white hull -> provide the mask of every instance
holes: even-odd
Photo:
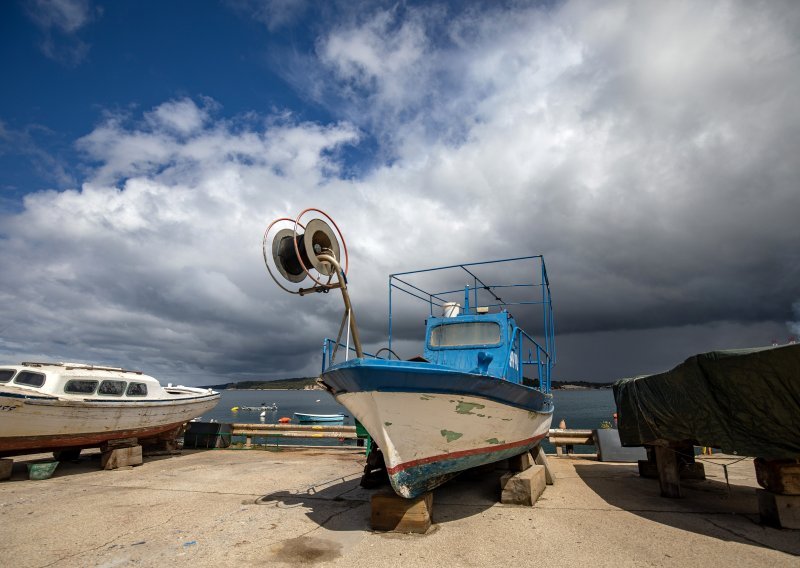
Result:
[[[71,400],[31,400],[0,396],[0,453],[7,454],[28,450],[51,449],[59,447],[90,447],[112,439],[127,437],[148,437],[167,431],[203,414],[215,406],[219,399],[218,395],[192,400],[116,403],[82,402]]]
[[[476,396],[444,394],[367,391],[344,393],[335,396],[366,428],[381,449],[393,487],[397,493],[405,497],[412,497],[439,484],[459,471],[522,453],[535,446],[548,432],[553,414],[529,411]]]

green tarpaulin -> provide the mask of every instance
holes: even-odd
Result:
[[[769,348],[712,352],[693,356],[669,372],[617,381],[613,386],[618,413],[620,439],[624,446],[644,445],[658,440],[671,442],[690,441],[697,445],[721,448],[726,453],[775,459],[800,457],[800,344]]]

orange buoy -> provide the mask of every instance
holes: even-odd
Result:
[[[278,422],[283,424],[288,423],[292,420],[288,417],[281,417],[278,421]]]

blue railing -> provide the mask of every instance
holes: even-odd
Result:
[[[321,372],[324,373],[326,369],[334,363],[333,355],[337,344],[336,341],[326,337],[323,342],[322,353],[322,367]],[[356,350],[352,345],[348,346],[342,343],[338,344],[339,349],[335,351],[338,354],[347,353],[344,358],[347,359],[351,356],[356,357]],[[380,358],[373,354],[363,352],[363,356],[369,358]]]

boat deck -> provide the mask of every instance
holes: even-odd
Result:
[[[601,463],[582,455],[550,460],[556,479],[533,508],[503,505],[497,502],[499,471],[463,475],[434,491],[433,526],[427,535],[382,534],[370,531],[370,497],[374,492],[358,487],[365,456],[354,450],[289,450],[278,452],[233,450],[185,451],[181,456],[146,458],[142,467],[100,472],[95,458],[83,457],[79,463],[62,462],[50,480],[28,481],[24,463],[37,457],[16,458],[12,479],[0,483],[3,518],[0,528],[4,562],[18,567],[156,565],[194,566],[315,564],[329,566],[481,566],[510,564],[560,566],[677,566],[714,564],[722,566],[797,566],[800,544],[799,531],[769,529],[758,524],[755,474],[750,459],[728,467],[731,489],[726,486],[722,467],[706,465],[707,481],[685,481],[685,499],[661,499],[657,480],[638,478],[635,464]]]

